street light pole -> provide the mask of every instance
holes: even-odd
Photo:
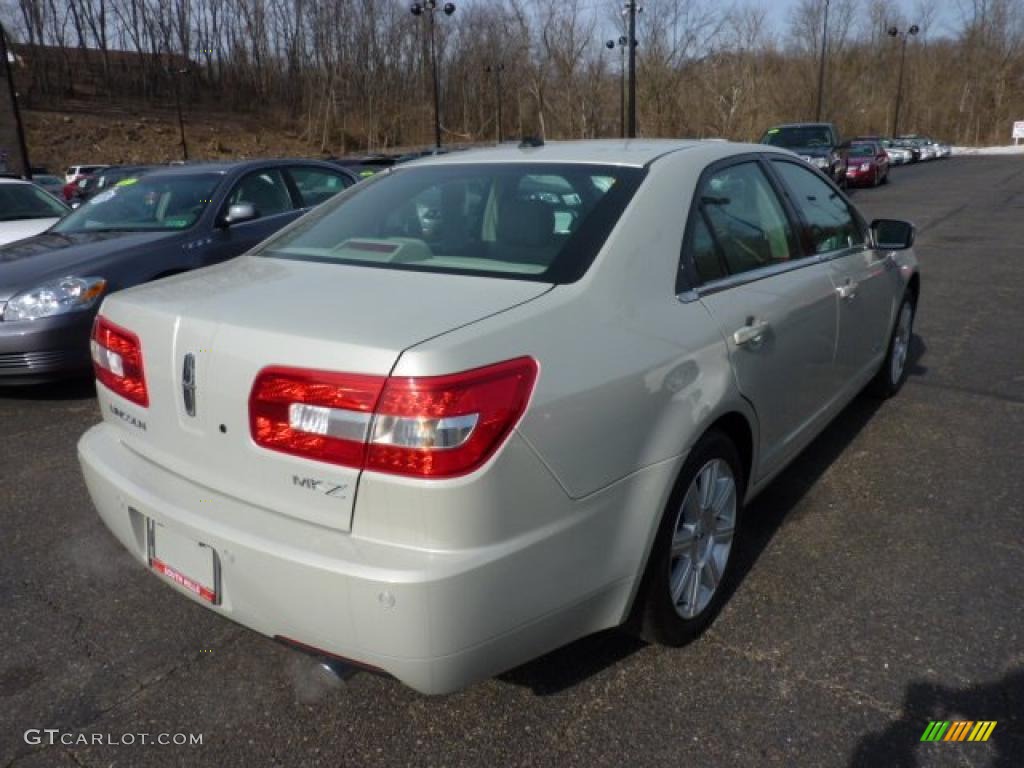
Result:
[[[7,42],[6,31],[0,23],[0,56],[3,60],[4,69],[8,84],[9,96],[11,107],[13,113],[22,166],[22,174],[25,179],[31,180],[32,176],[24,130],[19,107],[14,79],[10,64]]]
[[[183,161],[188,161],[188,151],[185,133],[180,90],[180,76],[187,74],[189,70],[186,68],[171,70],[172,75],[174,78],[174,87],[176,107]]]
[[[824,80],[826,67],[828,24],[828,16],[830,0],[825,0],[824,18],[822,36],[822,41],[819,68],[816,113],[816,120],[820,123],[823,117],[823,102]]]
[[[504,64],[500,62],[494,65],[489,65],[485,68],[487,72],[493,72],[495,77],[495,87],[497,114],[496,113],[497,124],[496,128],[497,142],[499,145],[503,140],[503,122],[502,99],[501,73],[504,69]]]
[[[424,0],[424,2],[414,2],[409,9],[414,16],[422,16],[425,12],[429,19],[429,51],[431,62],[433,85],[433,104],[435,145],[439,150],[442,146],[441,133],[441,128],[439,112],[440,108],[440,90],[435,38],[435,23],[434,14],[438,7],[438,0]],[[445,2],[441,9],[446,16],[451,16],[456,10],[455,4],[451,2]]]
[[[910,26],[907,30],[901,32],[896,26],[890,27],[886,32],[891,36],[900,40],[901,47],[900,62],[896,97],[892,127],[892,135],[894,139],[898,134],[898,129],[899,117],[901,106],[907,45],[910,36],[916,36],[920,30],[919,26],[915,24]]]
[[[627,38],[624,36],[620,36],[617,42],[620,49],[620,134],[622,138],[626,137],[626,65],[625,61]],[[608,40],[605,44],[609,50],[614,50],[616,44],[616,40]]]
[[[628,30],[627,35],[629,43],[628,47],[629,57],[629,105],[628,138],[635,138],[636,134],[636,47],[635,43],[636,37],[636,16],[638,9],[638,2],[631,0],[626,4],[626,10],[628,14]]]

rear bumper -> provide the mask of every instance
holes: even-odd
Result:
[[[85,373],[90,369],[89,338],[94,312],[87,311],[23,322],[5,322],[0,319],[0,384],[25,384],[52,379],[68,374]]]
[[[221,604],[201,604],[265,635],[280,637],[382,670],[423,693],[446,693],[503,671],[586,634],[621,623],[634,586],[634,573],[626,575],[612,552],[620,541],[597,547],[594,541],[615,533],[608,523],[621,515],[621,493],[611,493],[590,513],[577,515],[553,531],[478,548],[447,551],[388,545],[290,518],[215,493],[151,463],[123,445],[115,428],[103,423],[86,432],[79,444],[79,455],[89,492],[104,523],[139,562],[147,563],[147,518],[215,549],[220,560]],[[595,552],[609,552],[605,573],[583,590],[564,579],[535,577],[552,570],[552,553],[557,553],[559,567],[572,566],[583,558],[594,560]],[[656,490],[662,483],[660,473],[653,473],[642,484]],[[174,586],[194,600],[199,597]]]

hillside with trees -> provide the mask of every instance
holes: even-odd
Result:
[[[341,153],[431,143],[432,133],[427,25],[403,0],[2,0],[0,7],[18,59],[15,69],[22,101],[28,110],[55,116],[70,103],[92,112],[168,110],[179,93],[188,124],[214,126],[199,144],[215,155],[217,136],[231,155],[233,121],[286,136],[289,151]],[[940,34],[933,5],[923,1],[909,14],[892,0],[831,0],[824,113],[847,133],[888,132],[891,126],[900,47],[886,28],[920,25],[921,33],[909,40],[901,128],[962,144],[1008,143],[1012,120],[1024,118],[1024,0],[962,0],[953,33]],[[484,142],[496,137],[497,91],[494,68],[500,65],[505,136],[539,133],[548,138],[610,137],[619,132],[620,51],[603,45],[622,18],[615,0],[461,0],[453,16],[439,16],[436,23],[445,142]],[[801,0],[784,25],[770,24],[765,8],[749,3],[724,4],[713,0],[645,0],[638,27],[638,122],[641,135],[755,139],[772,122],[814,118],[824,1]],[[62,130],[59,119],[46,130]]]

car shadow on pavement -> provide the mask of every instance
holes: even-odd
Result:
[[[959,689],[946,687],[932,682],[912,682],[907,686],[901,716],[889,724],[883,731],[866,735],[859,742],[849,764],[851,768],[874,768],[882,765],[897,768],[911,768],[932,764],[932,750],[951,749],[969,750],[963,757],[970,760],[973,766],[982,746],[975,743],[922,743],[921,739],[930,721],[996,721],[989,740],[992,760],[988,768],[1018,768],[1024,764],[1024,667],[1009,672],[997,682],[970,686]]]
[[[81,400],[95,398],[96,394],[95,380],[89,375],[82,375],[51,382],[46,382],[34,384],[14,385],[0,387],[0,399],[13,400],[48,401],[67,400]]]
[[[722,586],[726,604],[767,547],[789,513],[844,451],[871,419],[883,403],[878,399],[862,394],[854,399],[757,498],[745,511],[743,532],[736,542],[732,572]],[[647,644],[622,629],[611,629],[576,641],[500,675],[498,680],[530,688],[537,696],[552,695],[573,687],[642,649]],[[928,370],[919,364],[926,348],[924,343],[916,334],[911,340],[908,361],[910,375],[922,375]]]
[[[908,376],[913,376],[918,377],[923,376],[928,372],[928,368],[920,363],[927,350],[927,346],[921,337],[917,335],[912,335],[908,351]]]

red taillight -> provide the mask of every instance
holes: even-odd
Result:
[[[366,440],[374,407],[385,381],[385,377],[343,374],[321,371],[271,367],[262,370],[257,377],[250,395],[249,406],[251,435],[257,444],[270,449],[361,469],[364,462]]]
[[[496,451],[514,427],[527,406],[537,374],[537,363],[529,357],[510,361],[451,375],[419,378],[390,378],[386,384],[376,411],[366,462],[366,469],[423,477],[450,477],[468,473],[480,466]]]
[[[102,316],[97,316],[94,322],[90,347],[96,378],[109,389],[127,399],[143,407],[149,407],[148,394],[145,379],[141,344],[137,335],[112,323]]]
[[[264,369],[257,377],[250,398],[250,423],[253,440],[262,447],[352,467],[410,476],[430,478],[453,477],[471,472],[487,461],[506,439],[528,405],[537,374],[537,364],[532,358],[522,358],[446,376],[390,378],[279,368]]]

